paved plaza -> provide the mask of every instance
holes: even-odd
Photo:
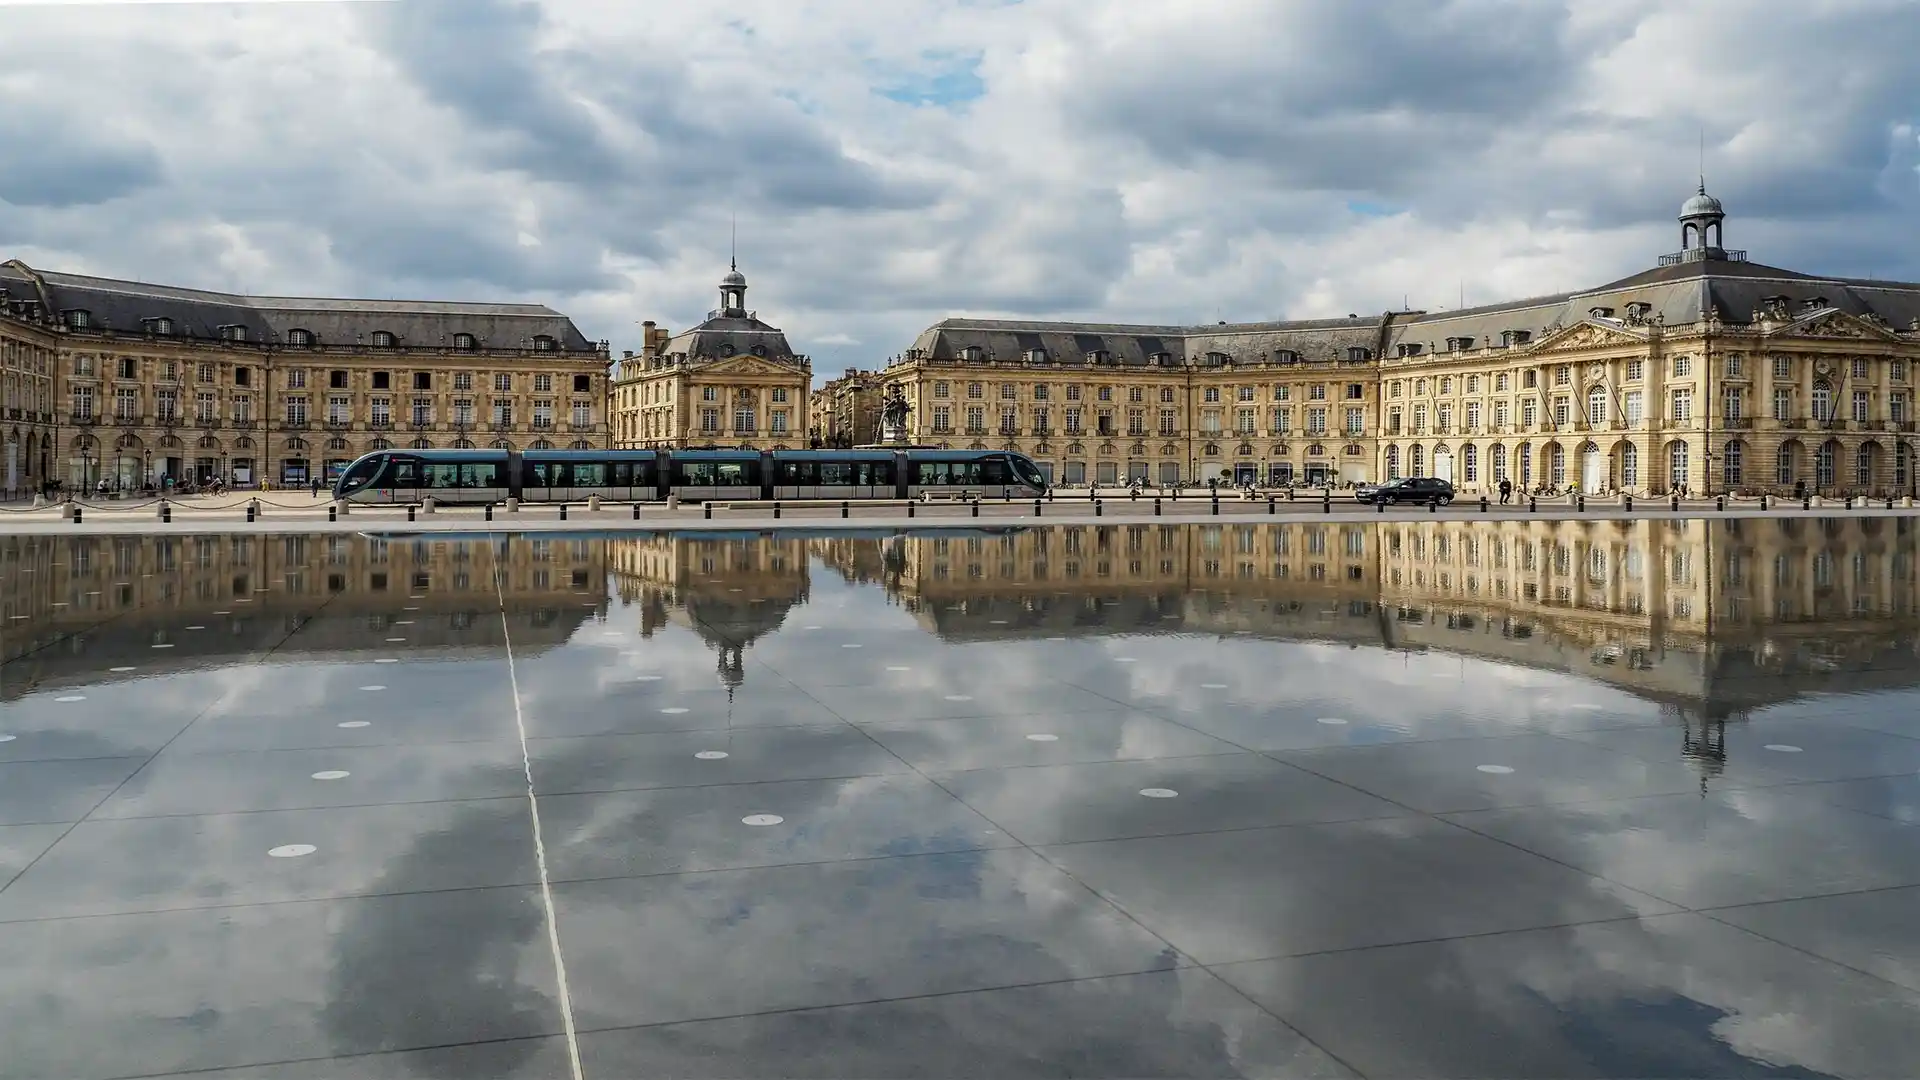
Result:
[[[1746,637],[1672,608],[1496,617],[1403,580],[1289,570],[1137,587],[1096,581],[991,589],[959,552],[1023,576],[1037,558],[957,520],[939,537],[571,536],[277,536],[6,539],[0,586],[10,598],[0,713],[0,1076],[57,1080],[169,1075],[265,1078],[1899,1076],[1920,1056],[1920,687],[1909,531],[1861,527],[1856,551],[1888,554],[1890,600]],[[1726,522],[1701,525],[1700,595],[1727,591]],[[1044,550],[1056,563],[1081,544],[1059,532]]]

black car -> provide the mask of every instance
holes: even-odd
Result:
[[[1395,480],[1376,487],[1364,488],[1355,493],[1358,501],[1380,504],[1397,504],[1403,502],[1423,504],[1436,503],[1443,506],[1451,503],[1455,496],[1455,489],[1449,481],[1435,478],[1413,477]]]

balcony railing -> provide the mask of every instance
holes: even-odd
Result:
[[[1784,429],[1805,429],[1809,423],[1805,418],[1777,418],[1776,422],[1778,426]]]
[[[293,419],[289,418],[282,421],[279,426],[283,430],[306,430],[311,428],[311,422],[304,419]]]
[[[222,421],[215,417],[200,416],[196,422],[200,428],[210,430],[217,429],[222,426]]]
[[[1722,426],[1727,429],[1734,430],[1752,429],[1753,425],[1752,419],[1748,417],[1724,417],[1722,421]]]
[[[85,414],[76,413],[68,415],[68,423],[80,426],[95,426],[99,421],[96,415],[89,413]]]

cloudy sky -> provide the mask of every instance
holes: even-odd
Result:
[[[1591,285],[1640,269],[1679,244],[1673,214],[1693,186],[1702,136],[1710,188],[1729,205],[1728,243],[1762,261],[1820,273],[1920,279],[1920,11],[1916,0],[685,0],[465,0],[204,4],[0,0],[0,254],[46,267],[250,292],[547,301],[618,350],[636,348],[643,318],[683,329],[714,305],[735,218],[750,302],[828,375],[898,353],[929,323],[956,314],[1189,322],[1339,315],[1411,305],[1431,310]]]

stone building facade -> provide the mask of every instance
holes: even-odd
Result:
[[[13,291],[0,284],[0,498],[10,498],[41,489],[47,477],[57,475],[54,443],[57,377],[59,362],[58,336],[42,319],[37,300],[13,295]]]
[[[92,486],[102,479],[121,488],[222,477],[234,482],[298,485],[327,480],[359,454],[390,447],[527,449],[606,446],[607,343],[588,341],[566,316],[540,305],[253,297],[44,271],[17,260],[0,265],[0,298],[8,340],[34,341],[53,351],[52,419],[35,434],[52,451],[45,456],[46,477],[73,486]]]
[[[849,367],[841,377],[830,380],[812,394],[809,407],[811,442],[830,447],[849,447],[877,442],[885,383],[879,373]]]
[[[1916,482],[1915,387],[1920,356],[1920,284],[1823,277],[1755,263],[1723,246],[1724,208],[1702,187],[1680,210],[1681,248],[1648,270],[1596,288],[1449,312],[1396,311],[1342,320],[1201,326],[1149,326],[948,319],[928,329],[883,372],[912,402],[912,435],[918,441],[953,447],[1008,447],[1033,455],[1057,482],[1253,480],[1263,483],[1345,483],[1413,475],[1440,475],[1469,493],[1493,491],[1504,478],[1523,490],[1576,487],[1590,493],[1913,492]]]
[[[695,328],[673,336],[650,324],[641,353],[626,353],[616,365],[611,384],[611,410],[614,415],[614,445],[621,448],[685,447],[798,448],[807,445],[811,360],[791,349],[783,332],[763,322],[745,306],[746,277],[734,266],[720,283],[720,306]]]

